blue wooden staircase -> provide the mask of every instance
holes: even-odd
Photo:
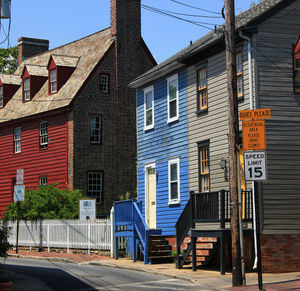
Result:
[[[118,260],[118,237],[128,237],[131,242],[131,251],[134,262],[137,258],[138,248],[141,251],[145,264],[169,262],[174,260],[171,254],[171,248],[166,240],[161,236],[161,230],[157,229],[149,229],[142,214],[138,203],[134,199],[121,201],[114,202],[114,223],[115,257]]]

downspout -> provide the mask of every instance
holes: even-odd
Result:
[[[248,42],[248,59],[249,87],[249,95],[250,109],[254,109],[253,89],[253,85],[252,60],[252,47],[251,38],[245,35],[244,35],[242,31],[240,31],[239,34],[240,37]],[[257,234],[256,223],[256,219],[255,198],[255,192],[254,182],[252,182],[252,200],[253,206],[252,204],[253,214],[253,221],[254,239],[255,259],[253,269],[257,269],[257,259],[258,261],[257,252],[257,239],[256,232]]]

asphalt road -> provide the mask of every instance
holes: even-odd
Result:
[[[159,290],[203,290],[200,286],[184,280],[174,279],[168,277],[160,276],[143,272],[121,269],[117,268],[92,265],[81,265],[77,264],[35,260],[12,258],[6,260],[5,268],[17,274],[21,274],[39,279],[45,287],[45,284],[48,288],[44,287],[44,289],[60,291],[77,290],[87,291],[92,290]]]

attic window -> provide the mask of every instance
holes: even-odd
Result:
[[[30,99],[30,79],[28,78],[26,79],[24,79],[24,84],[23,82],[24,88],[24,99],[25,101],[29,101]]]
[[[108,93],[109,89],[109,75],[107,74],[101,74],[100,77],[100,92],[104,93]]]
[[[1,85],[0,90],[0,107],[3,107],[4,103],[3,102],[3,88]]]
[[[300,36],[296,45],[293,53],[294,55],[294,89],[295,93],[300,93]]]
[[[57,71],[58,70],[54,69],[50,71],[50,93],[54,93],[57,92]]]

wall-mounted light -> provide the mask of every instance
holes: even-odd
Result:
[[[219,163],[220,168],[224,170],[226,167],[226,159],[222,157]]]

